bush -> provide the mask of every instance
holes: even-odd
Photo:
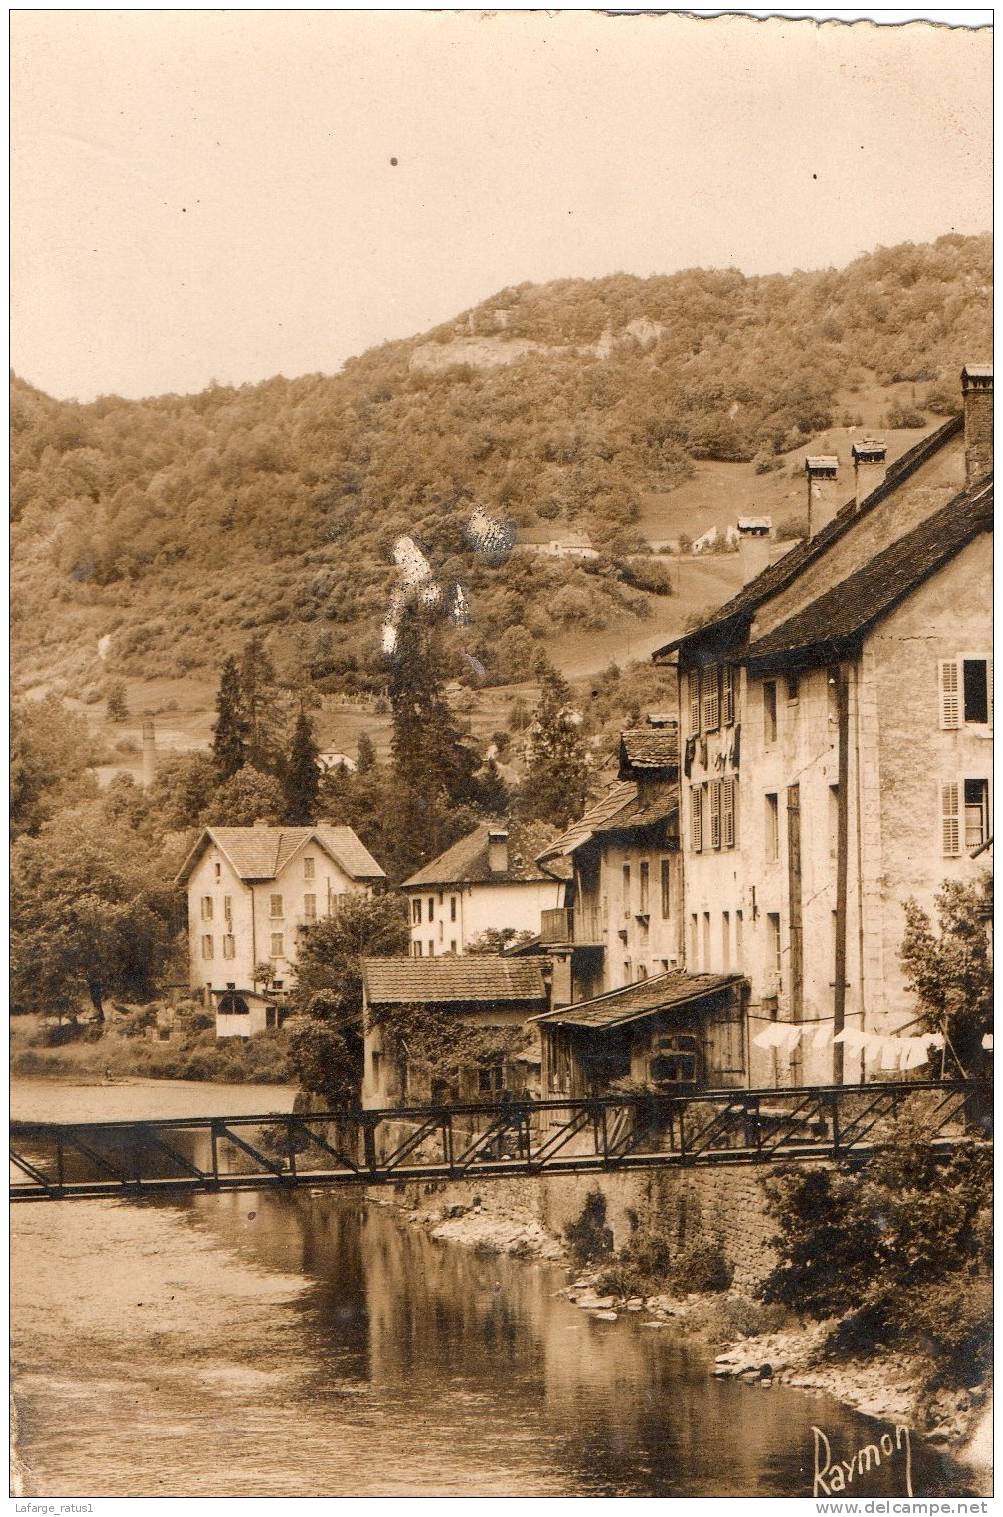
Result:
[[[136,1038],[145,1036],[147,1032],[154,1028],[157,1023],[157,1005],[152,1003],[146,1006],[128,1012],[117,1020],[115,1025],[117,1033],[126,1038]]]
[[[606,1225],[607,1206],[606,1199],[600,1191],[594,1190],[587,1194],[579,1217],[564,1228],[564,1239],[576,1263],[583,1264],[611,1254],[613,1246],[613,1233]]]
[[[726,1257],[720,1243],[716,1240],[701,1236],[684,1247],[672,1265],[669,1276],[670,1284],[679,1292],[696,1292],[705,1293],[726,1291],[731,1284],[733,1269]]]
[[[885,416],[884,425],[891,429],[918,429],[926,426],[926,418],[924,413],[913,406],[894,402]]]

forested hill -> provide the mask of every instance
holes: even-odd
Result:
[[[337,373],[130,402],[107,396],[87,405],[54,401],[17,378],[12,381],[14,659],[18,686],[77,690],[114,674],[169,676],[212,667],[257,628],[280,660],[325,683],[380,674],[379,629],[392,576],[391,546],[398,533],[414,534],[442,576],[462,582],[474,613],[465,644],[495,681],[525,674],[534,638],[598,626],[627,607],[643,615],[647,603],[629,566],[642,493],[678,488],[699,459],[756,460],[756,468],[786,467],[784,454],[851,416],[859,389],[909,379],[926,420],[957,407],[960,364],[991,353],[991,239],[950,235],[929,244],[876,250],[842,269],[749,279],[734,271],[695,270],[645,279],[623,275],[510,288],[429,334],[370,350]],[[524,525],[568,522],[590,533],[605,553],[590,569],[516,553],[501,566],[473,559],[462,528],[475,504]]]

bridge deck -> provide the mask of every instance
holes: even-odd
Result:
[[[968,1081],[915,1081],[786,1089],[702,1091],[685,1095],[642,1095],[293,1114],[267,1114],[71,1124],[11,1123],[12,1200],[22,1201],[107,1196],[136,1198],[210,1191],[395,1184],[417,1181],[611,1172],[693,1166],[746,1165],[826,1159],[863,1163],[888,1143],[898,1120],[907,1113],[921,1120],[925,1134],[946,1157],[961,1142],[986,1139],[987,1093]]]

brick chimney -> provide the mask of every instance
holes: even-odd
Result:
[[[851,449],[854,465],[855,487],[855,501],[858,509],[866,497],[873,492],[884,479],[887,447],[884,442],[872,439],[865,439],[858,443],[854,443]]]
[[[806,457],[805,469],[808,485],[808,513],[809,537],[814,537],[831,522],[839,509],[838,490],[838,457],[833,455],[818,455]]]
[[[964,411],[965,461],[966,485],[972,485],[993,470],[993,364],[971,364],[964,367],[961,375]]]
[[[743,586],[756,577],[769,565],[772,545],[769,537],[740,534],[738,541],[739,559]]]
[[[509,865],[508,850],[508,832],[503,829],[490,829],[488,836],[488,857],[489,869],[491,873],[503,874],[508,872]]]
[[[142,721],[142,784],[146,789],[151,786],[155,777],[157,762],[156,743],[154,722],[152,717],[144,717]]]

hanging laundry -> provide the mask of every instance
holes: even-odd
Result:
[[[993,1034],[988,1033],[983,1036],[981,1043],[982,1048],[988,1052],[993,1052]],[[943,1044],[943,1039],[940,1040]]]
[[[832,1024],[821,1022],[815,1029],[812,1039],[812,1048],[817,1051],[822,1050],[828,1046],[832,1040],[833,1035]]]
[[[768,1049],[776,1048],[783,1037],[784,1027],[779,1023],[770,1023],[752,1039],[753,1044],[759,1048]]]
[[[927,1039],[912,1037],[900,1040],[905,1046],[901,1061],[901,1068],[904,1072],[928,1062]]]
[[[932,1033],[926,1038],[926,1042],[939,1051],[944,1049],[946,1042],[944,1034],[940,1033]],[[991,1035],[989,1035],[990,1041],[990,1047],[992,1040]]]
[[[898,1069],[901,1055],[901,1040],[894,1037],[889,1036],[882,1039],[882,1046],[880,1066],[881,1070],[890,1072]]]

